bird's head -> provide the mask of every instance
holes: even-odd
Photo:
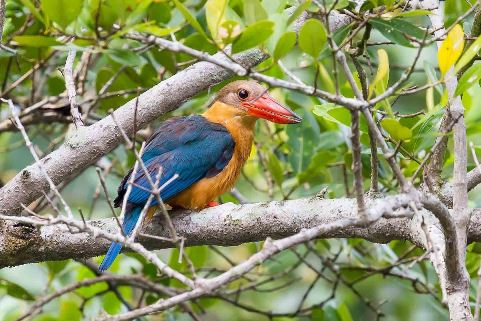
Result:
[[[222,88],[217,95],[217,101],[223,103],[236,109],[236,113],[244,116],[248,116],[258,118],[262,118],[276,123],[285,124],[294,124],[298,123],[302,120],[301,117],[288,108],[282,105],[275,100],[268,94],[267,89],[255,81],[249,80],[238,80],[230,83]]]

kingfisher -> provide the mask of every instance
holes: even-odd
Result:
[[[141,159],[154,182],[159,172],[158,186],[162,201],[174,208],[180,208],[199,211],[207,207],[218,205],[214,201],[217,197],[233,188],[243,166],[249,157],[253,141],[256,120],[260,118],[281,124],[295,124],[301,122],[301,117],[272,98],[265,87],[252,80],[239,80],[230,83],[220,89],[213,103],[202,115],[193,115],[181,117],[174,117],[164,121],[147,141]],[[151,186],[143,170],[139,169],[134,178],[130,193],[126,201],[126,211],[122,226],[124,235],[130,236],[150,195]],[[113,241],[99,268],[100,272],[108,269],[121,251],[122,243]],[[131,169],[123,179],[118,189],[118,195],[114,201],[114,207],[120,207],[124,200],[133,169]],[[152,216],[159,204],[157,199],[153,198],[147,216]]]

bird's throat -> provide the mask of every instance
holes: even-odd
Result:
[[[203,115],[206,119],[212,122],[220,124],[226,127],[229,131],[239,129],[247,130],[252,131],[255,125],[257,118],[253,117],[249,115],[243,110],[239,108],[217,101],[211,105],[211,106]]]

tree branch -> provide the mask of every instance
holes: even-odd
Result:
[[[292,235],[303,229],[332,223],[342,219],[358,219],[355,199],[341,199],[327,200],[314,197],[309,199],[240,205],[226,204],[194,213],[187,211],[171,213],[173,225],[179,237],[185,238],[185,246],[202,245],[217,245],[228,246],[241,244],[247,242],[264,240],[267,236],[276,239]],[[105,253],[110,243],[108,239],[96,237],[84,232],[78,233],[62,224],[41,226],[37,228],[29,224],[18,223],[12,216],[12,221],[7,220],[0,221],[0,267],[3,267],[50,260],[77,259],[97,256]],[[374,242],[385,243],[395,239],[411,240],[421,246],[419,238],[411,237],[409,220],[405,218],[381,219],[369,227],[352,227],[320,235],[322,238],[345,237],[360,237]],[[149,249],[171,248],[175,246],[172,242],[159,240],[159,237],[169,238],[169,230],[161,216],[155,216],[151,223],[145,227],[142,236],[137,239]],[[396,212],[392,213],[393,206],[396,208],[412,200],[403,194],[382,199],[372,200],[366,203],[366,214],[372,216],[372,208],[384,206],[382,212],[392,211],[388,216],[396,218]],[[114,234],[119,228],[114,218],[89,222],[94,226]],[[156,237],[145,237],[150,234]]]

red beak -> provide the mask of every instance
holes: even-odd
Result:
[[[248,114],[256,117],[265,119],[276,123],[285,124],[295,124],[301,122],[302,118],[288,108],[283,106],[274,100],[268,93],[264,93],[263,95],[256,99],[251,101],[242,103],[243,106],[247,108]]]

